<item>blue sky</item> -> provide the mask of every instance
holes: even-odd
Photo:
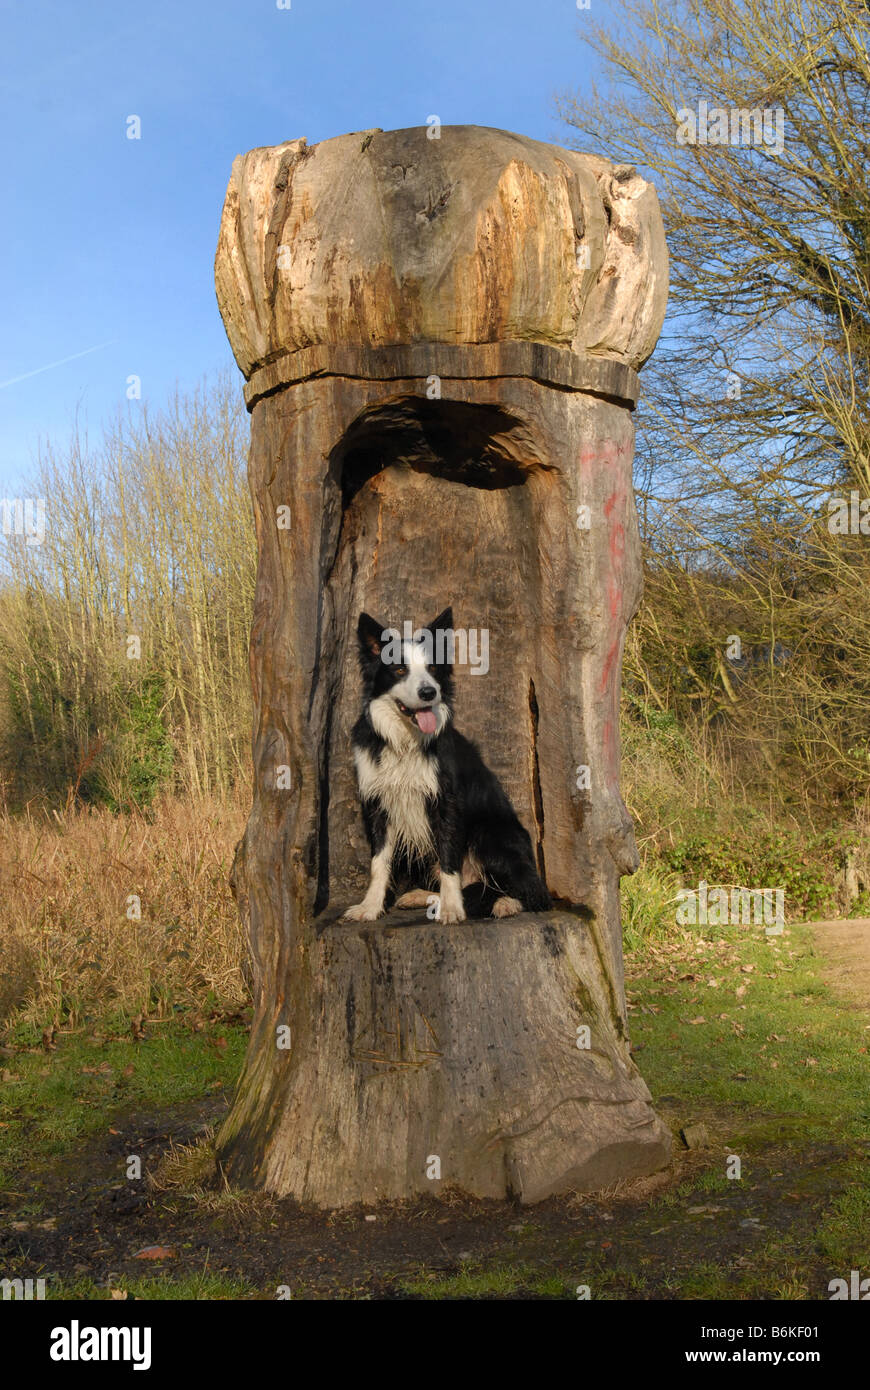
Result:
[[[183,390],[232,361],[213,294],[213,260],[222,203],[234,155],[252,147],[304,136],[311,143],[356,129],[417,126],[436,113],[444,124],[477,123],[564,143],[571,134],[555,116],[555,93],[585,88],[595,58],[579,36],[590,14],[567,0],[294,0],[287,11],[271,0],[155,0],[137,5],[6,0],[0,6],[0,96],[5,214],[0,225],[0,280],[4,325],[0,347],[0,489],[11,496],[30,470],[41,439],[67,440],[77,414],[94,440],[125,398],[127,377],[140,376],[143,400],[159,406],[177,385]],[[141,119],[141,140],[127,139],[127,117]],[[605,15],[604,0],[590,0],[596,17]]]

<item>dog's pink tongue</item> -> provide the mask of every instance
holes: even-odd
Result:
[[[437,724],[435,713],[430,709],[422,709],[415,712],[415,718],[421,731],[425,734],[434,734],[436,730]]]

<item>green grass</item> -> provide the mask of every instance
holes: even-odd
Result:
[[[36,1049],[3,1058],[0,1092],[0,1192],[18,1184],[13,1170],[28,1162],[64,1155],[80,1141],[106,1127],[116,1113],[134,1109],[158,1109],[178,1106],[236,1082],[247,1040],[246,1030],[238,1026],[207,1025],[201,1032],[193,1033],[179,1020],[145,1025],[146,1040],[135,1044],[131,1038],[97,1041],[83,1032],[57,1035],[57,1051],[48,1053]]]
[[[170,1279],[141,1276],[134,1278],[120,1277],[112,1284],[116,1290],[127,1293],[127,1300],[170,1301],[213,1300],[238,1300],[262,1297],[262,1292],[247,1280],[230,1278],[205,1272]],[[110,1288],[85,1278],[71,1281],[50,1281],[46,1288],[46,1301],[65,1300],[112,1301]]]
[[[433,1301],[457,1299],[474,1299],[501,1298],[520,1295],[553,1298],[576,1297],[567,1278],[520,1265],[493,1264],[489,1265],[471,1265],[457,1274],[439,1278],[432,1274],[397,1280],[397,1286],[407,1293]]]
[[[676,874],[663,869],[654,861],[640,865],[636,873],[621,880],[621,902],[624,950],[629,951],[638,950],[651,942],[664,940],[673,927],[681,880]]]
[[[732,1109],[727,1131],[734,1140],[777,1138],[791,1132],[795,1145],[835,1137],[843,1141],[870,1139],[870,1013],[836,999],[818,976],[819,963],[808,926],[787,927],[784,936],[766,938],[761,928],[713,928],[700,953],[681,958],[678,974],[696,974],[698,979],[686,982],[671,978],[666,954],[658,961],[648,952],[629,962],[629,967],[644,972],[628,983],[629,998],[638,1006],[631,1014],[631,1033],[643,1074],[654,1096],[677,1092],[685,1110],[707,1111],[718,1106]]]
[[[848,1188],[835,1199],[819,1231],[820,1250],[845,1274],[853,1267],[860,1269],[867,1275],[870,1271],[870,1183],[865,1162],[850,1165],[847,1175],[850,1181]]]

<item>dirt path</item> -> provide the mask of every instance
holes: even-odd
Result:
[[[817,949],[822,959],[822,977],[838,992],[853,1002],[870,1008],[870,918],[819,921],[811,924]]]

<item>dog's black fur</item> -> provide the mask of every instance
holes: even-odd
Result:
[[[436,631],[453,630],[452,609],[448,608],[427,628],[433,636],[433,662],[420,672],[423,683],[413,687],[425,692],[439,688],[440,698],[411,710],[396,698],[395,707],[413,726],[407,757],[408,775],[421,777],[420,753],[436,776],[428,780],[438,789],[424,797],[432,847],[428,863],[413,853],[395,854],[388,874],[391,886],[402,863],[419,885],[425,869],[439,865],[442,874],[460,874],[469,854],[482,872],[463,889],[462,898],[466,916],[485,916],[500,899],[515,899],[528,911],[548,910],[552,905],[550,895],[537,870],[530,836],[519,820],[503,787],[483,760],[475,744],[454,729],[452,720],[453,674],[447,651],[440,665],[434,639]],[[362,612],[358,625],[359,653],[363,684],[363,710],[352,731],[352,742],[359,772],[361,753],[378,766],[388,746],[371,719],[373,702],[390,694],[409,674],[409,666],[382,660],[384,626]],[[370,798],[363,794],[361,777],[362,810],[373,858],[384,853],[390,820],[402,814],[401,799],[384,791]],[[447,718],[439,714],[439,731],[429,736],[421,733],[415,717],[445,705]],[[396,761],[397,776],[402,777],[402,754],[389,753]],[[393,707],[380,705],[378,711],[387,710],[393,720]],[[349,909],[350,914],[361,918],[360,909]],[[389,903],[392,894],[389,888],[384,902]],[[425,685],[427,671],[434,681]]]

